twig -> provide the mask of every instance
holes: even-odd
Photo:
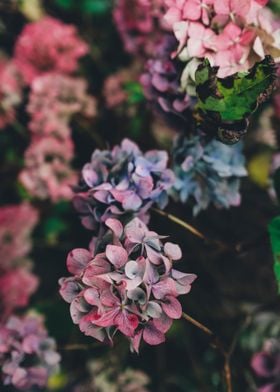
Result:
[[[219,247],[220,248],[226,250],[230,250],[229,246],[220,241],[207,238],[206,236],[194,227],[188,223],[173,215],[164,211],[160,210],[156,208],[152,208],[152,211],[166,218],[182,227],[197,237],[205,241],[205,242],[212,243]]]
[[[60,352],[61,351],[74,351],[87,350],[89,349],[98,347],[98,345],[96,344],[89,344],[91,345],[83,344],[70,344],[65,346],[59,347]]]
[[[208,240],[207,239],[202,233],[192,226],[186,222],[175,216],[169,213],[167,213],[163,211],[156,208],[152,208],[152,210],[158,214],[167,218],[173,222],[179,225],[187,230],[196,236],[204,240]]]
[[[216,336],[214,332],[204,325],[187,314],[186,313],[182,313],[182,317],[193,325],[201,330],[206,334],[211,337],[212,341],[211,344],[216,350],[220,352],[224,359],[224,374],[227,392],[233,392],[232,385],[232,380],[230,364],[230,358],[232,353],[226,350],[225,349],[219,338]]]

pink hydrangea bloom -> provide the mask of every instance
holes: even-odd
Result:
[[[65,24],[59,20],[51,17],[44,17],[43,19],[26,25],[17,40],[14,54],[15,62],[23,76],[26,83],[29,84],[37,77],[46,73],[55,72],[69,74],[77,70],[78,65],[78,59],[83,56],[88,52],[88,45],[78,37],[75,26]]]
[[[18,268],[14,268],[0,275],[0,320],[3,320],[10,316],[15,309],[27,306],[28,305],[30,296],[35,292],[38,286],[39,281],[37,277],[25,268],[20,267]]]
[[[12,122],[15,118],[15,109],[20,103],[22,99],[21,82],[18,72],[13,62],[4,59],[0,59],[0,129],[4,128],[7,125]]]
[[[30,391],[34,386],[42,388],[47,385],[48,377],[56,371],[57,371],[60,357],[56,350],[56,345],[54,340],[48,336],[47,332],[43,324],[43,319],[37,315],[28,315],[21,318],[13,316],[8,319],[6,323],[0,325],[0,373],[2,377],[4,385],[10,385],[20,390]],[[32,357],[32,361],[27,360]]]
[[[75,78],[63,75],[55,74],[50,73],[36,78],[32,83],[27,110],[31,117],[31,121],[29,124],[29,128],[33,133],[46,135],[53,134],[63,139],[69,136],[69,129],[68,124],[72,116],[77,113],[90,117],[96,116],[96,103],[95,99],[87,94],[87,84],[85,80],[81,78]]]
[[[104,98],[105,96],[106,106],[109,108],[113,108],[120,105],[126,101],[128,97],[128,95],[124,88],[124,84],[127,80],[127,75],[125,71],[120,71],[107,77],[104,83],[103,92]]]
[[[181,272],[173,268],[173,263],[183,257],[179,246],[170,242],[161,243],[163,237],[152,231],[139,219],[135,218],[124,227],[117,219],[108,218],[105,223],[110,230],[103,236],[103,240],[95,242],[95,250],[75,249],[69,253],[67,260],[68,271],[74,276],[60,279],[60,293],[66,302],[70,303],[70,310],[73,322],[78,325],[82,332],[101,341],[107,340],[112,341],[115,331],[119,331],[131,341],[132,349],[138,352],[141,339],[151,345],[156,345],[165,341],[165,334],[170,327],[174,319],[179,319],[182,314],[182,309],[177,297],[190,292],[192,283],[195,279],[196,275]]]
[[[30,251],[31,245],[30,235],[34,227],[38,221],[38,213],[29,203],[24,203],[20,205],[9,205],[0,207],[0,270],[5,270],[11,266],[17,259],[24,258],[28,253]]]
[[[55,202],[62,199],[68,199],[72,196],[71,185],[74,185],[76,181],[76,175],[70,167],[70,162],[73,157],[73,144],[70,138],[61,141],[53,137],[44,137],[42,138],[34,138],[25,153],[25,166],[19,177],[20,181],[31,195],[38,198],[43,199],[49,198]]]
[[[129,0],[117,0],[113,16],[118,30],[123,42],[126,51],[132,54],[148,55],[153,54],[157,43],[160,39],[162,29],[167,27],[162,17],[163,15],[164,0],[137,0],[133,1]]]
[[[212,66],[219,66],[218,77],[225,77],[240,71],[246,71],[254,65],[256,61],[263,59],[267,54],[271,55],[276,62],[280,62],[280,25],[269,9],[263,8],[267,1],[243,0],[164,0],[167,8],[165,19],[178,41],[177,54],[182,61],[187,62],[186,67],[190,61],[208,58]]]

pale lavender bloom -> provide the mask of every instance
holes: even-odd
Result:
[[[35,315],[29,315],[19,318],[12,315],[5,324],[0,325],[0,364],[2,377],[4,385],[12,385],[16,388],[22,390],[30,390],[33,386],[44,387],[47,385],[48,377],[58,369],[58,364],[60,360],[60,356],[56,351],[56,345],[54,340],[48,336],[47,332],[44,326],[42,317]]]
[[[213,140],[207,143],[199,136],[188,138],[181,137],[176,140],[173,149],[173,170],[176,177],[176,181],[171,193],[175,199],[185,203],[192,197],[195,203],[193,210],[195,214],[207,208],[211,202],[218,208],[228,208],[231,206],[238,206],[242,200],[239,191],[241,178],[247,175],[245,167],[245,158],[242,152],[242,143],[232,146],[228,146],[216,140]]]
[[[128,139],[124,139],[120,146],[115,146],[111,151],[107,150],[103,151],[95,150],[93,154],[90,162],[85,165],[82,171],[82,178],[80,186],[78,188],[78,193],[74,198],[74,205],[82,217],[82,222],[88,229],[96,229],[100,222],[104,222],[109,217],[120,217],[125,214],[134,216],[145,215],[146,212],[153,203],[157,203],[160,208],[164,208],[168,202],[167,191],[174,184],[174,176],[171,170],[167,169],[168,159],[168,154],[164,151],[152,150],[144,154],[140,150],[137,145]]]

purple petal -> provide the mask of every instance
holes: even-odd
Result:
[[[106,226],[110,228],[116,236],[116,237],[120,238],[122,235],[123,231],[123,227],[121,223],[121,222],[116,219],[108,218],[105,222]]]
[[[182,308],[180,303],[175,297],[171,296],[167,296],[162,303],[162,307],[163,311],[167,314],[167,316],[173,319],[180,319],[182,315]]]

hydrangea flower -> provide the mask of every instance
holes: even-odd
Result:
[[[151,389],[147,388],[150,380],[147,374],[140,370],[131,368],[121,369],[119,358],[114,356],[111,354],[109,358],[95,359],[89,362],[87,366],[90,376],[88,381],[75,386],[72,392],[86,392],[94,390],[98,390],[98,392],[147,392]]]
[[[191,107],[193,107],[194,102],[186,92],[181,90],[180,81],[183,69],[182,63],[176,59],[171,59],[170,55],[176,47],[176,41],[172,35],[166,34],[161,44],[158,48],[156,57],[147,61],[145,65],[145,71],[141,77],[140,81],[144,89],[144,93],[148,101],[157,113],[166,120],[168,124],[174,128],[185,129],[188,119]]]
[[[0,59],[0,129],[11,123],[15,118],[15,109],[20,103],[22,99],[22,84],[17,70],[13,62],[9,61],[5,59]]]
[[[4,320],[13,313],[15,309],[24,307],[28,305],[30,297],[36,290],[39,282],[38,277],[31,273],[27,268],[21,267],[16,267],[18,268],[13,268],[2,274],[0,274],[0,320]]]
[[[258,392],[275,392],[279,390],[280,386],[280,345],[278,340],[274,339],[268,339],[264,344],[262,350],[254,355],[251,361],[251,366],[254,372],[262,381],[262,385],[258,388]]]
[[[55,341],[49,337],[45,328],[41,317],[37,315],[28,315],[20,318],[13,316],[9,318],[6,323],[0,325],[0,373],[2,377],[4,385],[10,385],[20,390],[25,390],[29,391],[34,387],[45,388],[49,376],[58,369],[58,364],[60,360],[60,356],[56,351]]]
[[[164,2],[163,0],[136,0],[132,2],[131,0],[117,0],[113,15],[119,33],[124,44],[125,49],[128,53],[142,55],[146,56],[154,53],[157,44],[161,38],[161,32],[167,27],[162,19]]]
[[[37,78],[32,82],[27,111],[31,117],[31,121],[28,128],[37,135],[46,135],[53,134],[58,136],[62,139],[69,136],[70,131],[68,125],[71,118],[74,114],[79,113],[91,118],[96,115],[96,103],[95,99],[87,94],[87,82],[81,78],[75,78],[63,75],[55,74],[50,73]]]
[[[279,20],[277,21],[271,11],[267,8],[263,8],[267,1],[243,0],[187,0],[183,1],[177,0],[164,0],[167,8],[165,19],[178,41],[177,55],[187,65],[194,60],[198,64],[204,57],[208,58],[212,66],[219,66],[218,77],[225,77],[240,71],[247,71],[258,61],[262,59],[268,54],[272,56],[276,62],[280,62],[280,42],[279,38],[280,30]]]
[[[72,195],[71,187],[76,181],[76,175],[70,167],[70,162],[73,157],[73,144],[71,139],[59,140],[54,137],[48,136],[50,137],[34,138],[30,145],[25,152],[25,166],[19,177],[19,180],[31,195],[38,198],[43,199],[49,198],[55,202],[62,199],[70,199]]]
[[[68,25],[52,17],[45,17],[37,21],[26,25],[17,40],[15,46],[14,58],[17,66],[23,77],[25,82],[29,84],[37,77],[50,72],[56,72],[64,74],[69,74],[77,70],[79,58],[88,53],[88,45],[78,37],[75,25]]]
[[[205,143],[198,135],[190,138],[186,138],[180,137],[175,141],[173,149],[173,169],[176,177],[176,181],[172,191],[173,197],[178,200],[184,203],[192,197],[195,203],[193,211],[196,215],[200,210],[205,209],[212,203],[218,208],[228,208],[231,206],[238,206],[240,203],[240,195],[239,190],[241,177],[246,176],[247,172],[245,168],[245,159],[242,153],[242,144],[238,144],[233,146],[228,146],[216,140]]]
[[[139,218],[135,218],[124,227],[119,220],[108,218],[105,223],[109,230],[103,237],[101,241],[96,242],[95,250],[75,249],[69,253],[67,260],[67,267],[72,277],[60,279],[60,293],[66,302],[70,303],[70,311],[73,322],[79,325],[80,330],[86,335],[91,336],[101,341],[112,340],[115,332],[119,331],[131,341],[132,349],[138,352],[141,339],[151,345],[156,345],[165,341],[165,334],[170,327],[174,319],[179,319],[182,314],[182,309],[177,297],[183,294],[187,294],[191,289],[191,284],[197,277],[193,274],[184,273],[173,268],[174,261],[179,260],[182,256],[180,247],[170,242],[162,243],[162,237],[150,230]]]
[[[168,202],[167,191],[172,185],[174,181],[174,176],[171,170],[167,169],[168,156],[165,151],[152,150],[143,154],[138,147],[138,146],[128,139],[124,139],[120,146],[115,146],[111,151],[105,150],[106,151],[95,150],[92,156],[91,161],[85,165],[82,171],[82,177],[79,192],[74,198],[74,205],[82,217],[82,222],[84,226],[90,229],[97,229],[100,222],[104,222],[109,217],[117,217],[123,215],[144,215],[150,206],[156,202],[162,209]]]
[[[19,259],[24,258],[29,252],[31,248],[31,233],[38,221],[38,214],[37,210],[27,203],[23,203],[19,205],[7,205],[0,208],[0,271],[8,269]]]

